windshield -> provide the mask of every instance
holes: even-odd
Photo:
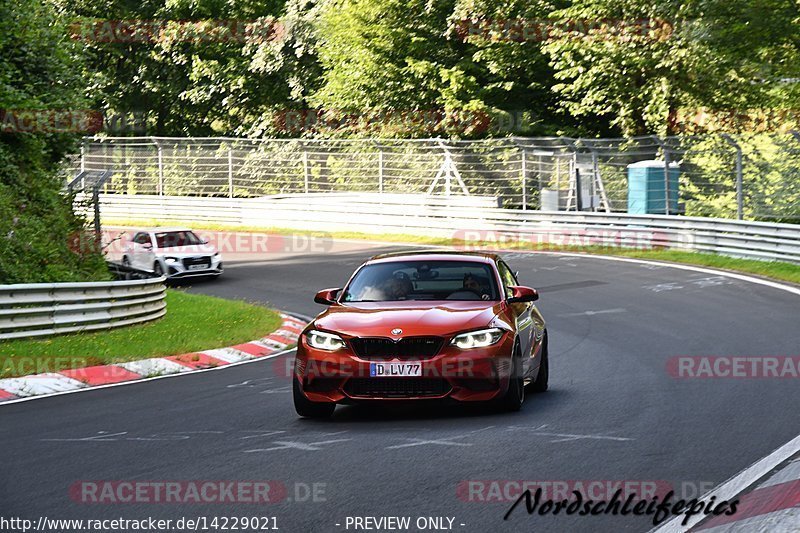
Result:
[[[174,231],[172,232],[166,232],[156,233],[157,248],[165,248],[181,246],[199,245],[204,243],[191,231]]]
[[[496,281],[493,270],[489,264],[467,261],[395,261],[368,265],[359,270],[344,292],[343,301],[350,302],[421,300],[498,300],[498,294]]]

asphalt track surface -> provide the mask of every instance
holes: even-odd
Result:
[[[550,339],[551,391],[528,398],[521,413],[501,413],[476,407],[339,407],[330,421],[300,420],[294,413],[285,367],[292,354],[227,369],[0,406],[0,506],[3,516],[66,518],[173,518],[203,516],[276,516],[281,531],[344,531],[347,516],[453,516],[455,531],[645,531],[653,527],[649,517],[528,516],[520,507],[506,522],[502,519],[511,502],[463,501],[457,490],[467,480],[635,480],[667,482],[690,497],[717,485],[800,433],[800,396],[794,379],[675,379],[666,370],[668,358],[680,355],[798,355],[800,298],[777,289],[693,271],[595,258],[513,253],[506,258],[523,283],[540,289],[539,307],[547,320]],[[194,284],[189,291],[262,302],[289,312],[313,315],[322,309],[311,301],[316,289],[342,285],[362,259],[391,247],[340,242],[323,251],[229,257],[225,275],[215,282]],[[80,480],[279,480],[288,490],[288,498],[274,504],[83,504],[70,499],[69,487]],[[317,483],[317,501],[305,501],[306,487]]]

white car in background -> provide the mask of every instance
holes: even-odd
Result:
[[[158,276],[165,275],[169,278],[180,278],[200,276],[218,276],[223,273],[222,257],[215,247],[199,237],[189,228],[158,228],[137,231],[125,248],[122,259],[123,266],[142,271],[152,272]]]

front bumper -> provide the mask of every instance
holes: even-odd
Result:
[[[322,402],[351,403],[365,401],[390,401],[447,399],[463,402],[478,402],[491,400],[505,393],[509,382],[513,344],[512,334],[506,333],[501,341],[492,346],[485,348],[462,350],[454,346],[445,345],[435,356],[427,358],[381,359],[368,359],[357,356],[350,347],[334,352],[315,349],[308,345],[305,335],[301,335],[295,359],[294,374],[304,395],[311,401]],[[370,364],[374,362],[419,362],[422,366],[422,377],[370,377]]]
[[[164,271],[169,279],[179,279],[195,277],[218,276],[224,272],[221,255],[211,257],[210,268],[196,269],[191,269],[184,265],[183,260],[170,261],[164,260]]]

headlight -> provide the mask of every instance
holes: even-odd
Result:
[[[453,338],[451,344],[461,349],[469,349],[486,347],[497,343],[503,337],[503,330],[496,328],[491,328],[472,332],[460,334]]]
[[[169,256],[171,257],[165,257],[165,261],[170,262],[177,262],[178,260],[178,258]]]
[[[218,251],[214,253],[213,256],[214,257],[218,257],[220,255]]]
[[[335,351],[345,347],[345,342],[337,335],[315,330],[311,330],[305,334],[308,342],[313,348],[330,351]]]

